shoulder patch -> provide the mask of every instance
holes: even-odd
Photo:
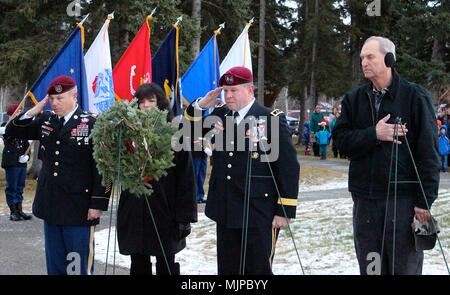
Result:
[[[278,109],[273,110],[270,114],[271,116],[275,116],[275,117],[280,115],[284,113]]]

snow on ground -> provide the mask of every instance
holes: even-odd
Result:
[[[310,201],[300,203],[297,210],[297,217],[290,225],[304,270],[306,275],[359,274],[358,267],[354,251],[352,231],[352,199],[341,199]],[[216,274],[215,224],[202,213],[199,213],[199,222],[193,225],[191,234],[187,240],[187,247],[176,256],[181,265],[181,273],[188,275],[203,275]],[[280,233],[277,245],[272,271],[276,274],[296,275],[302,273],[290,234],[285,230]],[[433,207],[434,214],[440,223],[441,229],[440,239],[447,259],[450,259],[450,194],[441,195]],[[444,262],[437,243],[435,249],[425,252],[424,274],[447,274]],[[96,260],[105,262],[108,229],[96,232]],[[129,257],[116,253],[116,264],[128,268],[130,264]],[[109,263],[113,262],[113,243],[110,243]]]
[[[347,188],[348,186],[348,182],[347,178],[346,178],[342,180],[328,181],[326,183],[319,185],[310,185],[304,186],[300,185],[299,193],[300,192],[304,192],[321,191]]]

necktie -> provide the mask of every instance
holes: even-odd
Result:
[[[239,112],[235,111],[233,115],[235,123],[238,124]]]
[[[65,119],[66,118],[62,117],[58,119],[58,129],[62,129],[63,125],[64,126]]]

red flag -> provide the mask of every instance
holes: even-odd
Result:
[[[113,69],[113,78],[115,95],[116,99],[122,99],[131,100],[134,96],[135,92],[140,85],[144,83],[150,83],[152,80],[151,55],[150,42],[150,26],[151,16],[148,16],[146,20],[139,30],[135,37]]]

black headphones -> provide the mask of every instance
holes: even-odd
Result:
[[[393,68],[395,65],[395,58],[393,53],[391,52],[387,52],[389,53],[386,53],[384,60],[386,67]]]

